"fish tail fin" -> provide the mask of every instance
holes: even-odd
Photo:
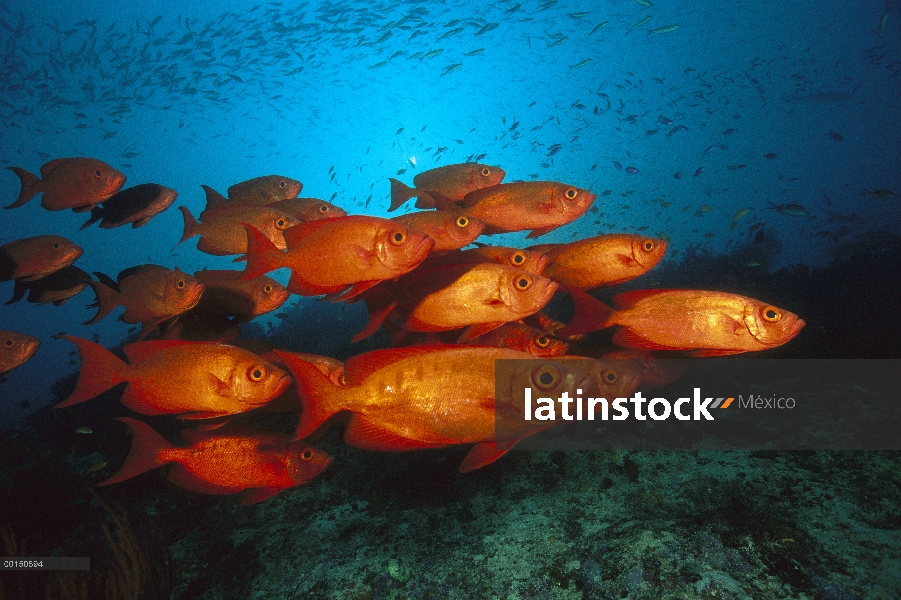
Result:
[[[21,182],[21,191],[16,201],[12,204],[4,208],[16,208],[25,204],[42,191],[41,188],[41,181],[38,177],[23,169],[16,167],[8,167],[8,169],[14,172],[19,178]]]
[[[116,290],[110,287],[102,281],[90,281],[89,283],[96,295],[96,302],[88,306],[88,308],[99,307],[96,315],[91,319],[83,324],[87,325],[93,324],[101,320],[115,308],[120,305],[119,294]]]
[[[561,290],[569,294],[575,306],[575,315],[572,321],[565,327],[556,331],[554,335],[561,337],[566,337],[583,334],[605,328],[609,326],[608,321],[615,310],[580,289],[561,285]]]
[[[180,206],[179,209],[182,212],[184,220],[184,228],[182,237],[176,246],[197,235],[200,234],[201,226],[190,212],[188,208],[184,206]]]
[[[280,259],[282,252],[261,232],[250,224],[242,223],[247,233],[248,241],[246,258],[247,262],[242,280],[250,280],[265,274],[280,267]]]
[[[95,207],[91,209],[91,215],[88,221],[83,224],[78,230],[82,230],[86,228],[92,224],[98,221],[102,218],[101,212],[101,208],[99,206],[95,206]]]
[[[111,352],[99,344],[84,339],[71,336],[65,335],[59,337],[66,339],[76,345],[81,358],[81,370],[73,393],[65,400],[53,408],[63,408],[89,400],[110,389],[123,380],[117,372],[125,363]]]
[[[115,419],[126,424],[132,432],[132,443],[130,451],[119,471],[108,479],[96,485],[104,486],[123,481],[165,464],[166,460],[160,458],[161,451],[173,448],[173,446],[148,425],[138,420],[126,417],[122,417]]]
[[[295,435],[295,439],[305,439],[315,432],[319,427],[335,414],[339,412],[342,408],[335,399],[337,391],[341,389],[336,385],[314,365],[289,353],[274,350],[293,376],[303,410]]]
[[[417,191],[396,179],[392,178],[388,178],[391,186],[390,194],[391,196],[391,203],[388,212],[393,212],[399,208],[411,198],[417,195]]]

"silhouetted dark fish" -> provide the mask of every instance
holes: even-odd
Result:
[[[143,226],[154,216],[168,209],[177,197],[177,191],[158,184],[149,183],[135,186],[119,192],[98,206],[91,209],[91,218],[79,229],[83,229],[100,220],[100,228],[113,228],[131,223],[134,229]]]
[[[5,304],[11,304],[19,301],[28,293],[27,301],[32,303],[41,304],[52,303],[58,306],[62,305],[70,298],[81,292],[91,280],[91,275],[73,265],[71,265],[39,279],[32,281],[16,280],[13,295]]]

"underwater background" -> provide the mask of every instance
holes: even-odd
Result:
[[[435,166],[476,160],[506,169],[508,180],[554,180],[588,189],[599,196],[587,215],[541,238],[541,243],[565,242],[606,233],[641,233],[670,240],[665,259],[628,288],[680,287],[746,294],[795,312],[808,324],[795,339],[764,357],[896,359],[901,355],[901,149],[901,3],[896,1],[695,3],[670,1],[437,3],[202,2],[90,3],[5,1],[0,6],[0,165],[34,171],[53,158],[83,156],[103,160],[128,176],[126,187],[153,181],[179,191],[177,202],[197,214],[205,204],[201,183],[223,192],[236,182],[275,173],[303,181],[303,195],[330,201],[351,213],[388,217],[389,176],[405,181]],[[89,290],[59,307],[21,302],[0,307],[0,327],[40,338],[38,353],[0,384],[0,519],[24,555],[92,556],[91,583],[41,573],[0,573],[3,597],[79,597],[78,586],[112,581],[117,558],[132,551],[144,556],[131,574],[145,598],[900,598],[901,586],[901,471],[898,452],[516,452],[472,474],[457,473],[463,448],[381,455],[345,446],[335,432],[320,442],[336,463],[312,483],[248,508],[233,498],[195,494],[167,483],[164,468],[91,494],[90,487],[115,472],[129,448],[127,430],[112,419],[129,413],[112,397],[60,411],[49,408],[67,396],[79,366],[69,343],[51,338],[61,331],[115,348],[135,334],[113,317],[87,327]],[[180,241],[183,217],[171,208],[139,228],[79,229],[87,215],[46,211],[34,202],[0,214],[0,242],[50,233],[65,236],[85,249],[75,266],[111,276],[130,266],[152,263],[184,270],[241,268]],[[365,309],[292,296],[282,308],[243,327],[243,337],[269,340],[280,348],[344,358],[388,344],[387,335],[350,344],[365,321]],[[13,202],[21,185],[11,170],[0,172],[0,198]],[[492,244],[527,246],[523,232],[490,237]],[[164,436],[176,432],[175,423],[159,418],[151,421]]]

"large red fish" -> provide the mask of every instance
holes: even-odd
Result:
[[[578,218],[588,210],[596,197],[590,191],[562,183],[546,181],[503,183],[468,193],[459,204],[463,206],[469,216],[485,222],[486,227],[483,233],[487,235],[527,230],[531,230],[527,237],[534,238],[545,234]],[[455,209],[456,203],[436,192],[432,194],[439,209]]]
[[[316,198],[295,198],[280,201],[271,205],[272,207],[282,211],[292,216],[300,222],[305,222],[347,216],[346,211],[339,207],[329,202]]]
[[[200,251],[217,256],[247,253],[247,234],[244,228],[244,224],[250,224],[260,231],[279,249],[283,250],[286,246],[283,235],[287,229],[301,222],[297,219],[273,206],[247,206],[239,205],[233,207],[229,206],[212,210],[208,208],[201,216],[201,223],[194,219],[187,207],[179,207],[184,219],[184,229],[180,244],[196,235],[201,235],[197,247]]]
[[[190,445],[184,448],[174,447],[148,425],[135,419],[123,417],[117,419],[128,426],[132,434],[132,448],[120,470],[111,477],[97,485],[102,486],[118,483],[168,463],[174,463],[168,478],[174,484],[189,490],[207,494],[228,495],[248,490],[241,504],[253,504],[267,499],[285,489],[305,484],[326,470],[333,461],[325,452],[301,441],[293,441],[285,434],[263,432],[247,428],[227,427],[206,432],[183,431],[182,435]]]
[[[545,357],[565,355],[569,348],[569,344],[553,337],[541,330],[519,322],[509,322],[492,331],[471,340],[465,343],[472,345],[508,348],[528,353],[532,355]]]
[[[476,444],[463,461],[459,471],[468,472],[493,462],[524,437],[551,426],[553,422],[522,421],[521,427],[502,439],[497,438],[496,412],[523,415],[521,391],[530,386],[540,396],[558,397],[565,391],[575,398],[577,388],[588,394],[600,394],[604,397],[622,397],[631,394],[637,381],[627,376],[612,377],[615,387],[607,383],[609,374],[599,361],[554,359],[552,363],[536,360],[529,354],[507,349],[464,346],[423,346],[370,352],[346,360],[343,386],[335,385],[315,366],[288,354],[278,353],[295,376],[304,410],[295,437],[305,439],[336,413],[348,410],[352,414],[343,439],[352,446],[379,451],[400,451],[440,447],[455,444]],[[515,369],[509,381],[497,382],[501,389],[510,391],[501,397],[496,396],[495,363],[497,359],[532,359]]]
[[[82,248],[63,237],[52,235],[44,235],[16,240],[0,246],[0,281],[12,279],[27,281],[37,280],[50,274],[69,266],[83,254]]]
[[[462,200],[469,192],[499,184],[506,174],[502,168],[476,163],[463,163],[443,166],[425,171],[413,177],[415,188],[411,188],[396,179],[389,178],[391,185],[391,202],[388,212],[394,211],[412,197],[418,197],[416,208],[435,208],[435,202],[428,192],[435,191],[452,200]]]
[[[104,347],[90,341],[70,336],[59,336],[75,344],[82,358],[82,366],[74,393],[54,408],[63,408],[89,400],[123,382],[128,382],[120,402],[133,411],[147,415],[176,414],[182,419],[206,419],[245,412],[266,404],[283,392],[290,382],[290,377],[281,369],[252,353],[237,347],[213,343],[161,340],[133,343],[122,348],[130,363],[124,362]]]
[[[125,323],[142,323],[142,340],[156,327],[172,317],[188,311],[198,303],[204,290],[204,285],[194,278],[176,269],[172,270],[158,265],[140,265],[120,272],[115,282],[101,273],[95,273],[101,280],[89,282],[96,294],[98,300],[92,306],[98,306],[98,313],[84,324],[93,324],[100,320],[116,307],[120,305],[125,306],[125,311],[120,318]]]
[[[796,336],[806,323],[797,315],[751,298],[724,292],[669,289],[630,291],[613,297],[615,311],[577,288],[569,288],[576,307],[576,317],[570,325],[558,332],[562,336],[614,326],[619,326],[613,337],[613,342],[623,347],[647,350],[668,350],[689,351],[690,356],[718,356],[770,349],[782,345]]]
[[[388,283],[370,291],[365,299],[370,313],[370,321],[366,328],[353,338],[354,342],[364,339],[376,331],[394,310],[400,313],[405,331],[422,332],[436,332],[467,328],[458,338],[461,343],[495,329],[504,323],[520,319],[538,311],[553,297],[557,284],[539,275],[533,275],[520,269],[490,262],[472,264],[464,263],[420,268],[402,278],[394,285]]]
[[[411,228],[425,233],[435,240],[433,251],[440,251],[457,250],[472,243],[482,232],[485,225],[480,221],[472,219],[461,211],[421,211],[398,216],[390,219],[404,224]]]
[[[227,191],[229,197],[225,198],[214,189],[205,185],[201,185],[206,195],[207,203],[207,210],[226,207],[247,206],[263,206],[277,202],[296,198],[304,186],[300,182],[284,176],[273,175],[258,177],[230,186]]]
[[[0,330],[0,379],[9,372],[28,361],[34,354],[40,345],[40,341],[34,337],[11,331]]]
[[[51,161],[43,165],[40,170],[42,179],[18,167],[8,167],[21,179],[22,187],[18,200],[5,208],[15,208],[23,205],[39,193],[43,193],[41,204],[47,210],[54,211],[72,208],[77,212],[86,211],[108,199],[121,189],[126,179],[122,173],[102,161],[88,158],[64,158]]]
[[[603,286],[615,285],[635,278],[645,273],[657,265],[664,255],[667,247],[667,241],[628,234],[611,234],[593,237],[565,244],[549,244],[528,248],[536,252],[542,252],[549,262],[544,275],[563,285],[588,290]]]
[[[247,264],[244,279],[250,279],[282,267],[289,267],[292,272],[287,288],[290,292],[306,296],[344,293],[342,299],[350,298],[383,280],[394,278],[409,272],[422,262],[434,245],[434,241],[427,235],[386,219],[364,216],[348,216],[340,218],[308,222],[291,228],[284,233],[288,252],[281,252],[261,233],[251,226],[247,226],[248,238]]]

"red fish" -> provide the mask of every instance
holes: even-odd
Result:
[[[420,211],[394,217],[390,220],[399,222],[411,228],[427,234],[436,242],[433,251],[457,250],[472,243],[482,232],[485,226],[482,222],[471,218],[460,211],[439,211]]]
[[[460,202],[471,217],[482,221],[487,225],[483,233],[488,235],[526,230],[531,230],[527,238],[536,238],[578,218],[588,210],[595,199],[595,195],[587,190],[561,183],[545,181],[505,183],[471,192]],[[447,198],[436,192],[432,194],[439,209],[454,209],[456,205]]]
[[[270,206],[290,215],[300,222],[305,222],[347,216],[346,211],[339,207],[329,202],[315,198],[294,198],[280,201],[271,205]]]
[[[534,356],[561,356],[566,354],[569,348],[569,344],[550,336],[541,330],[519,322],[508,322],[493,331],[482,335],[467,342],[471,345],[486,346],[501,348],[508,348],[528,353]]]
[[[467,472],[489,464],[504,454],[522,438],[551,426],[553,422],[521,421],[520,429],[509,431],[499,440],[496,427],[496,411],[523,416],[523,406],[517,391],[531,386],[540,396],[559,397],[564,390],[575,397],[577,388],[586,393],[607,393],[602,397],[623,397],[621,386],[636,384],[627,377],[614,377],[618,385],[613,389],[600,374],[599,362],[584,359],[569,361],[557,358],[551,363],[535,361],[533,356],[515,350],[466,346],[425,346],[369,352],[345,361],[344,386],[336,386],[314,365],[277,351],[295,376],[304,410],[295,437],[305,439],[336,413],[347,410],[352,414],[343,439],[352,446],[370,450],[399,451],[441,447],[454,444],[476,444],[463,461],[459,471]],[[499,387],[512,393],[496,396],[495,361],[499,359],[533,359],[516,368],[508,382],[498,382]]]
[[[141,340],[156,327],[172,317],[188,311],[198,303],[204,290],[204,285],[194,278],[176,269],[172,270],[158,265],[142,265],[119,272],[116,283],[102,273],[94,273],[101,280],[89,282],[98,297],[94,305],[98,307],[97,315],[84,324],[93,324],[100,320],[119,305],[125,306],[125,312],[120,318],[125,323],[143,323]]]
[[[288,251],[283,253],[253,226],[247,226],[248,238],[248,260],[243,278],[250,279],[282,267],[288,267],[293,271],[287,288],[290,292],[306,296],[344,293],[341,299],[348,299],[383,280],[394,278],[409,272],[422,262],[434,245],[434,241],[427,235],[386,219],[364,216],[349,216],[309,222],[288,229],[285,234]]]
[[[499,184],[507,174],[503,169],[477,163],[463,163],[443,166],[425,171],[414,177],[415,190],[393,178],[389,178],[391,185],[391,202],[388,212],[394,211],[412,197],[418,197],[416,208],[435,208],[435,202],[428,192],[433,190],[452,200],[462,200],[468,192]]]
[[[206,195],[207,201],[207,210],[227,207],[248,206],[263,206],[276,202],[297,198],[304,185],[300,182],[284,176],[273,175],[254,178],[231,186],[227,191],[229,197],[227,199],[209,186],[201,185]]]
[[[148,425],[135,419],[123,417],[117,419],[128,426],[132,434],[132,448],[121,469],[114,476],[96,485],[103,486],[123,481],[168,463],[175,463],[169,474],[169,480],[176,485],[195,492],[219,495],[231,495],[247,490],[241,504],[252,504],[265,500],[286,489],[306,484],[328,468],[333,460],[324,452],[303,442],[293,441],[285,434],[263,432],[248,428],[228,427],[205,432],[182,431],[182,435],[190,445],[184,448],[174,447]]]
[[[108,199],[121,189],[126,179],[122,173],[102,161],[88,158],[64,158],[51,161],[43,165],[40,170],[42,179],[18,167],[8,167],[21,179],[22,187],[18,200],[5,208],[15,208],[23,205],[39,193],[43,193],[41,205],[47,210],[54,211],[72,208],[77,212],[86,211]]]
[[[432,254],[423,262],[422,267],[427,268],[453,264],[474,264],[488,262],[515,267],[536,275],[541,275],[549,262],[542,254],[527,250],[500,246],[492,246],[476,243],[477,248],[441,254]]]
[[[184,224],[183,235],[179,244],[197,235],[202,236],[197,245],[199,251],[218,256],[247,253],[247,235],[244,229],[244,224],[250,224],[260,231],[279,249],[284,250],[286,246],[283,235],[285,230],[301,222],[288,214],[271,206],[239,206],[229,206],[213,210],[207,209],[201,216],[202,222],[197,222],[185,206],[178,207],[183,214]]]
[[[128,382],[120,402],[133,411],[147,415],[176,414],[182,419],[206,419],[245,412],[266,404],[283,392],[290,382],[290,377],[281,369],[252,353],[237,347],[213,343],[161,340],[133,343],[123,348],[129,363],[123,361],[99,344],[71,336],[59,336],[75,344],[82,358],[82,366],[74,393],[54,408],[63,408],[86,401],[123,382]]]
[[[34,281],[69,266],[83,254],[82,248],[63,237],[52,235],[44,235],[16,240],[0,246],[0,281],[12,279],[27,281]]]
[[[664,255],[667,247],[667,241],[628,234],[612,234],[597,236],[566,244],[551,244],[530,248],[530,250],[543,253],[550,263],[543,274],[563,285],[575,287],[585,290],[614,285],[628,281],[645,273],[657,265]]]
[[[11,331],[0,330],[0,379],[9,372],[28,361],[34,354],[40,345],[40,341],[34,337]]]
[[[627,348],[650,350],[668,350],[689,351],[690,356],[718,356],[770,349],[782,345],[796,336],[805,324],[797,315],[751,298],[725,292],[686,290],[638,290],[617,295],[613,300],[616,311],[578,289],[570,288],[570,293],[576,306],[576,319],[558,334],[564,335],[619,325],[612,342]]]

